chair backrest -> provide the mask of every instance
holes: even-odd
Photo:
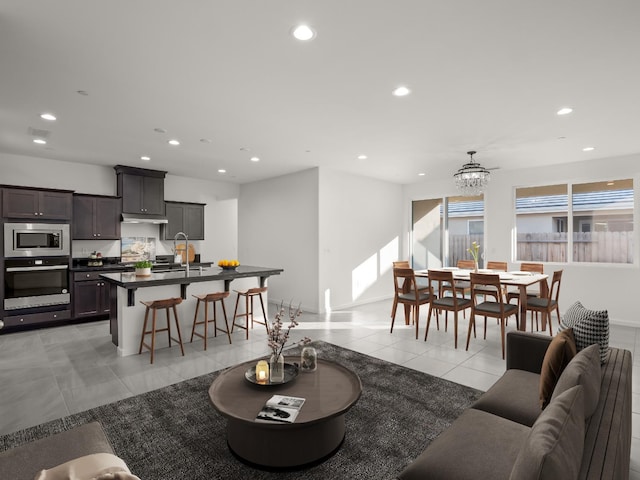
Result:
[[[465,269],[473,269],[475,268],[475,264],[474,260],[458,260],[457,265],[458,268]]]
[[[410,268],[410,266],[409,261],[405,260],[406,261],[393,261],[393,268]]]
[[[403,268],[399,267],[393,269],[394,280],[395,290],[396,295],[406,293],[412,290],[417,292],[414,270],[410,268]]]
[[[543,274],[544,272],[544,265],[541,263],[523,262],[520,266],[520,271],[530,272]]]
[[[551,287],[549,290],[549,299],[552,299],[558,302],[560,288],[563,270],[557,270],[559,271],[554,271],[552,281]]]
[[[428,281],[429,293],[432,298],[441,298],[445,295],[440,295],[443,291],[443,285],[449,288],[444,290],[452,291],[453,297],[454,307],[457,307],[458,297],[455,290],[450,288],[451,287],[454,283],[453,273],[451,271],[435,270],[428,270]],[[438,285],[434,288],[435,283]],[[435,293],[437,291],[437,296]]]
[[[500,282],[500,276],[497,274],[490,274],[474,273],[470,273],[471,289],[471,294],[475,306],[476,302],[476,295],[482,295],[484,298],[484,293],[480,293],[476,294],[476,289],[486,287],[494,287],[496,291],[495,293],[498,303],[504,303],[503,293]]]
[[[487,264],[486,268],[490,270],[502,271],[506,272],[508,267],[508,266],[507,262],[497,261],[488,261]]]

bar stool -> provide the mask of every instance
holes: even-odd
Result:
[[[267,317],[264,306],[262,293],[267,291],[267,287],[257,287],[242,291],[234,290],[237,294],[237,295],[231,332],[233,333],[234,326],[246,330],[246,339],[249,339],[249,318],[251,323],[251,329],[253,327],[254,322],[265,325],[268,334],[269,330],[267,322]],[[254,314],[253,301],[255,296],[258,296],[260,301],[261,306],[264,317],[264,322],[256,320],[254,320]],[[245,297],[245,314],[240,314],[237,313],[239,301],[241,297]],[[246,317],[246,321],[244,326],[242,325],[236,324],[236,319],[240,317]]]
[[[146,308],[142,336],[140,344],[139,355],[144,347],[150,350],[150,363],[153,365],[155,345],[155,334],[158,332],[168,331],[168,335],[169,347],[171,347],[171,339],[179,343],[182,355],[184,357],[184,352],[176,306],[182,302],[180,297],[167,299],[151,301],[140,301]],[[166,313],[167,324],[166,328],[156,329],[156,317],[158,309],[164,309]],[[178,335],[178,339],[171,338],[170,309],[173,309],[175,322]],[[150,310],[153,310],[151,330],[147,331],[147,324]],[[151,334],[151,345],[144,343],[145,336]]]
[[[207,350],[208,323],[213,322],[214,326],[214,337],[217,337],[217,330],[226,333],[230,344],[232,343],[227,318],[224,299],[230,296],[230,292],[226,291],[222,292],[198,295],[192,295],[197,300],[190,342],[193,342],[194,335],[204,339],[204,350]],[[216,306],[216,302],[220,302],[222,306],[226,330],[217,327]],[[204,304],[204,321],[197,321],[199,308],[202,301]],[[196,325],[204,325],[204,334],[202,334],[195,332]],[[213,309],[213,319],[209,319],[208,314],[209,308],[208,307],[211,302]]]

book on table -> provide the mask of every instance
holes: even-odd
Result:
[[[298,415],[301,408],[305,401],[305,398],[277,395],[273,395],[264,405],[256,417],[256,422],[273,423],[293,423]]]

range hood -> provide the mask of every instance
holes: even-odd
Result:
[[[168,219],[162,215],[152,214],[140,214],[122,213],[122,223],[140,223],[163,224],[168,224]]]

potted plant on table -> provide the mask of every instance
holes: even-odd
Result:
[[[135,263],[134,268],[135,266],[135,272],[136,276],[150,276],[151,274],[152,262],[149,260],[143,260]]]

